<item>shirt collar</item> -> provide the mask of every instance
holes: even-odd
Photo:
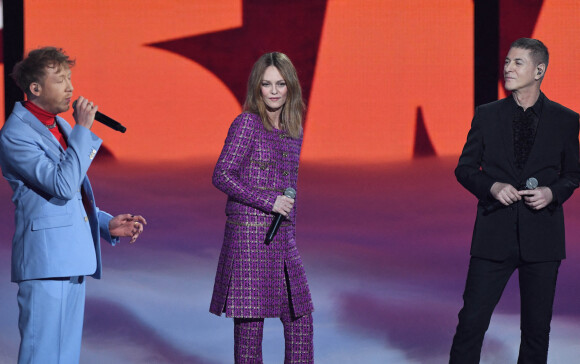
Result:
[[[540,117],[543,108],[545,96],[540,90],[540,94],[534,105],[531,108],[536,116]],[[518,108],[522,110],[523,110],[523,108],[517,104],[513,96],[509,98],[511,98],[514,109],[514,111],[518,109]]]

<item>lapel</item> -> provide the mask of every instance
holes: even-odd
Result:
[[[70,136],[71,130],[70,125],[62,118],[58,116],[56,118],[58,126],[59,127],[61,132],[64,137],[66,143],[68,144],[69,134]],[[58,141],[53,136],[53,139],[63,152],[64,152],[64,150]]]
[[[27,124],[45,140],[45,144],[49,147],[47,155],[56,162],[60,162],[61,157],[65,152],[61,145],[51,132],[31,113],[19,103],[17,103],[14,111],[20,118],[23,122]],[[63,118],[57,116],[56,118],[58,126],[66,141],[68,141],[72,128]],[[82,187],[84,188],[91,203],[90,204],[92,207],[91,211],[94,211],[93,193],[88,178],[85,176],[82,183]]]
[[[504,101],[500,105],[498,118],[500,123],[499,127],[500,131],[506,151],[507,161],[510,166],[512,172],[514,176],[518,176],[517,170],[515,166],[514,147],[513,138],[513,125],[512,127],[514,111],[513,99],[511,100],[509,99],[513,97],[511,95],[504,99]]]
[[[48,147],[48,151],[53,153],[46,153],[50,158],[57,162],[60,161],[60,155],[65,152],[60,144],[48,129],[31,113],[19,103],[17,103],[16,113],[20,115],[22,121],[27,124],[36,132],[42,137]],[[66,123],[62,118],[57,117],[57,122],[63,131],[66,129],[62,124],[63,122]]]

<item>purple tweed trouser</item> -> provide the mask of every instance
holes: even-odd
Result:
[[[301,364],[314,363],[313,352],[313,322],[311,313],[293,320],[285,321],[281,319],[284,327],[285,347],[285,364]],[[262,358],[262,344],[264,319],[246,319],[236,318],[234,321],[234,334],[235,338],[234,351],[235,363],[259,364],[263,363]]]
[[[280,319],[284,327],[285,349],[285,364],[309,364],[314,363],[313,346],[313,320],[311,312],[301,317],[294,317],[290,306],[289,297],[285,296],[284,303]],[[234,355],[236,364],[259,364],[263,363],[262,356],[262,346],[264,318],[234,318]],[[284,283],[284,289],[287,294],[287,287]]]

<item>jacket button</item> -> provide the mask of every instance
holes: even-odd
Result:
[[[288,171],[284,171],[283,174],[284,176],[288,176],[289,174],[289,172]]]
[[[283,157],[286,157],[284,158],[288,157],[288,153],[287,152],[283,152]]]
[[[86,215],[84,218],[85,223],[86,222],[88,222],[88,218]]]

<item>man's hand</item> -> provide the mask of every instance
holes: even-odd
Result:
[[[496,182],[491,186],[490,192],[494,198],[499,201],[506,206],[510,205],[522,199],[522,198],[517,189],[511,185],[506,183]]]
[[[553,200],[553,194],[550,188],[546,187],[540,187],[530,190],[526,190],[518,191],[519,196],[524,196],[525,203],[530,207],[535,210],[539,210],[549,205]]]
[[[93,102],[86,99],[81,95],[78,100],[75,101],[76,104],[74,106],[73,117],[75,120],[76,124],[80,125],[89,129],[91,129],[94,122],[95,115],[98,109],[98,106],[93,106]]]
[[[139,236],[143,231],[144,227],[147,223],[145,219],[141,215],[136,216],[131,214],[123,214],[116,216],[110,220],[109,225],[109,231],[112,236],[121,237],[131,237],[130,243],[134,243]]]

